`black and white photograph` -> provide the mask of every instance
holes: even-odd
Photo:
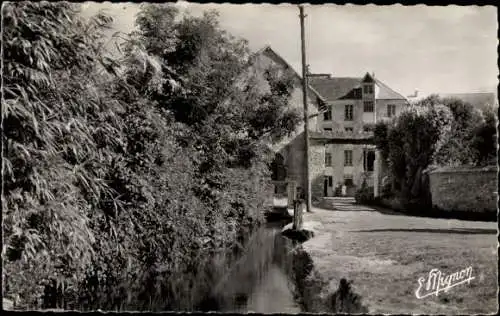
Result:
[[[2,310],[56,312],[169,312],[289,314],[314,313],[341,314],[389,314],[457,315],[498,313],[498,86],[498,9],[491,5],[406,5],[281,3],[112,2],[12,1],[1,3],[2,170]]]

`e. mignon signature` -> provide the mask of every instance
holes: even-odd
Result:
[[[415,293],[416,297],[420,299],[433,295],[438,296],[440,292],[446,292],[450,289],[461,284],[466,283],[470,284],[470,281],[476,279],[473,275],[473,270],[471,266],[459,271],[455,272],[447,275],[443,273],[438,269],[432,269],[429,273],[427,279],[424,277],[420,277],[418,280],[419,286]]]

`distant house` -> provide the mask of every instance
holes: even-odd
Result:
[[[391,118],[399,114],[408,103],[407,99],[374,76],[367,73],[361,77],[333,77],[328,74],[309,74],[308,96],[310,113],[309,129],[310,133],[310,177],[312,184],[312,199],[317,200],[331,196],[340,195],[344,186],[346,195],[354,195],[355,190],[361,186],[364,180],[368,185],[379,187],[383,167],[373,144],[373,123]],[[290,181],[295,184],[298,191],[302,191],[306,184],[304,154],[303,124],[297,128],[294,134],[272,147],[276,155],[274,166],[275,181]],[[303,110],[301,78],[283,58],[269,46],[257,52],[252,58],[251,68],[256,75],[271,65],[288,71],[292,71],[296,80],[296,86],[290,101],[290,106]]]
[[[390,119],[396,116],[409,104],[407,99],[372,74],[367,73],[362,77],[334,77],[324,74],[310,75],[309,84],[325,98],[329,109],[318,118],[318,128],[313,134],[316,146],[323,145],[324,149],[324,162],[322,166],[317,165],[313,167],[318,168],[313,179],[314,191],[316,195],[329,196],[335,196],[342,192],[341,187],[346,186],[346,195],[353,195],[355,191],[365,181],[368,186],[378,186],[382,171],[382,165],[377,168],[375,147],[373,143],[373,127],[376,122]]]

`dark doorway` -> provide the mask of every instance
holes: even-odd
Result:
[[[363,159],[364,157],[364,171],[371,172],[375,171],[374,170],[375,155],[375,151],[373,150],[366,150],[365,149]]]
[[[284,159],[282,155],[278,153],[277,153],[272,163],[271,164],[272,180],[275,181],[285,181],[286,179],[286,167],[284,163]]]
[[[333,194],[333,177],[331,176],[325,176],[324,179],[324,195],[325,197],[332,196]]]

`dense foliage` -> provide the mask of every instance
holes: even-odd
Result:
[[[496,119],[492,110],[480,112],[472,105],[457,99],[442,99],[437,96],[433,95],[411,106],[391,122],[379,122],[375,128],[374,140],[388,164],[392,181],[392,191],[405,203],[413,202],[424,206],[430,202],[428,183],[428,177],[424,174],[428,168],[438,166],[479,165],[494,164],[496,159]]]
[[[245,42],[234,38],[219,28],[216,13],[210,12],[201,17],[179,16],[175,8],[167,5],[144,5],[137,18],[138,30],[129,34],[118,56],[112,56],[105,51],[103,31],[112,21],[101,13],[87,21],[80,17],[77,5],[66,3],[38,3],[20,2],[3,5],[3,57],[4,63],[3,146],[4,194],[2,199],[3,219],[4,296],[14,300],[18,308],[48,307],[155,310],[174,309],[193,309],[223,273],[231,257],[238,254],[247,232],[260,223],[269,177],[268,140],[277,140],[294,129],[299,117],[286,107],[291,91],[291,79],[270,69],[266,74],[267,90],[257,90],[247,72],[249,53]]]
[[[363,181],[361,187],[355,192],[355,196],[354,196],[356,203],[363,204],[371,204],[375,201],[374,194],[374,188],[367,185],[366,181]]]

